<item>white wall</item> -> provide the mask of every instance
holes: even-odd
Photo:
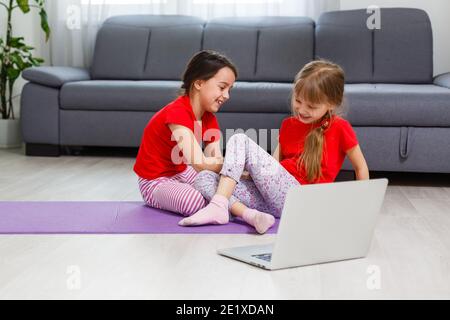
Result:
[[[446,0],[371,0],[340,0],[341,4],[341,10],[345,10],[366,8],[370,5],[377,5],[380,7],[404,7],[419,8],[425,10],[430,17],[433,29],[434,51],[434,73],[435,75],[446,72],[450,72],[450,1]]]

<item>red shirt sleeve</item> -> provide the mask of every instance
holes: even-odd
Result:
[[[357,137],[355,132],[351,125],[347,120],[343,120],[342,123],[341,127],[340,142],[341,150],[345,153],[350,149],[356,146],[358,143]]]
[[[191,117],[191,115],[187,109],[183,107],[175,107],[177,108],[172,108],[166,115],[165,124],[175,124],[184,126],[188,128],[192,131],[193,131],[194,126],[194,122]]]

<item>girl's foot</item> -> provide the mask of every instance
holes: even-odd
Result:
[[[229,221],[228,202],[230,201],[225,197],[221,195],[214,195],[210,202],[207,206],[191,216],[183,219],[178,223],[181,226],[193,226],[209,224],[227,224]]]
[[[254,209],[247,208],[244,212],[243,214],[243,218],[246,222],[254,227],[259,234],[263,234],[274,225],[275,221],[275,217],[271,215]]]

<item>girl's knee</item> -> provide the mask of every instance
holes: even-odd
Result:
[[[194,188],[198,190],[202,190],[204,186],[208,186],[214,184],[218,179],[219,175],[216,173],[212,171],[208,170],[204,170],[200,172],[199,172],[196,177],[194,181]]]
[[[201,192],[196,192],[195,196],[194,197],[190,203],[192,204],[188,207],[184,208],[180,213],[185,216],[190,216],[194,214],[205,207],[207,203],[205,199],[200,193]]]
[[[237,133],[230,137],[230,139],[228,141],[227,145],[239,142],[246,141],[248,138],[249,140],[248,136],[243,133]]]
[[[243,149],[245,149],[249,139],[248,136],[242,133],[238,133],[231,136],[226,145],[226,153],[229,154],[229,153],[238,155]]]
[[[141,195],[143,200],[147,206],[155,208],[160,208],[157,203],[153,198],[153,197],[146,192],[142,192],[141,190]]]

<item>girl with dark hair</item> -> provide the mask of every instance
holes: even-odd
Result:
[[[192,186],[198,172],[204,170],[219,172],[222,166],[223,159],[220,146],[220,132],[218,123],[214,115],[229,98],[231,89],[237,77],[236,67],[224,56],[214,51],[201,51],[190,60],[184,73],[180,96],[167,105],[154,115],[145,128],[134,169],[139,178],[138,183],[143,198],[148,206],[168,210],[188,217],[206,205],[204,197]],[[206,145],[202,151],[202,143]]]

